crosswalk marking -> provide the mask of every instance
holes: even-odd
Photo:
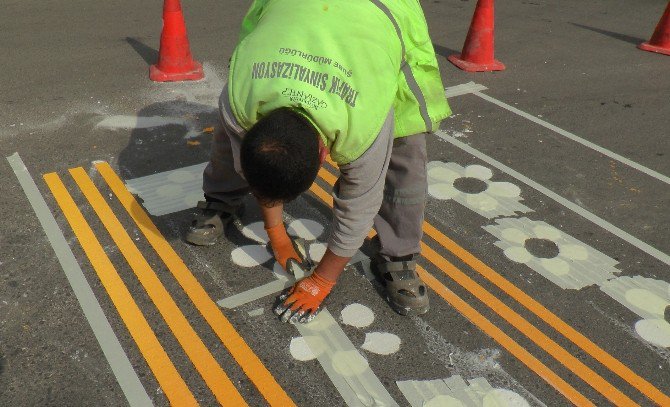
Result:
[[[54,173],[43,175],[46,182],[76,236],[119,314],[166,396],[172,405],[194,406],[198,405],[196,400],[172,362],[128,290],[93,231],[81,213],[59,176]]]
[[[578,346],[606,367],[633,386],[650,399],[661,405],[670,405],[670,398],[646,380],[638,375],[629,368],[572,327],[529,295],[524,292],[455,242],[430,224],[424,223],[424,229],[425,233],[439,243],[470,267],[506,293],[561,334]]]
[[[652,400],[658,402],[662,405],[666,404],[670,405],[670,398],[641,377],[572,328],[515,286],[464,249],[448,238],[441,232],[427,222],[424,222],[424,231],[443,247],[449,250],[471,267],[493,282],[531,311],[547,318],[551,321],[550,325],[562,333],[566,332],[569,339],[593,356],[597,360],[624,379]],[[536,342],[538,332],[546,338],[540,346],[552,348],[552,357],[557,346],[564,359],[560,361],[602,394],[626,405],[636,405],[633,401],[590,369],[573,357],[554,342],[546,342],[547,337],[524,319],[448,262],[428,246],[422,243],[424,256],[440,269],[452,278],[458,277],[457,281],[476,296],[481,295],[488,297],[489,305],[496,313],[511,311],[505,319],[509,318],[516,322],[520,331]],[[323,168],[318,175],[330,185],[334,185],[336,177]],[[318,196],[323,197],[330,196],[316,184],[314,189],[320,189]],[[536,331],[531,335],[527,332],[527,328]],[[332,198],[328,201],[321,199],[332,206]],[[471,288],[465,287],[464,283]]]
[[[284,407],[296,405],[265,366],[206,292],[195,277],[172,247],[166,240],[141,206],[126,188],[121,180],[108,163],[101,162],[96,164],[97,169],[112,191],[143,234],[206,321],[252,382],[270,405]]]
[[[158,277],[114,213],[82,167],[69,170],[71,175],[109,233],[136,276],[157,308],[175,337],[207,385],[221,404],[240,406],[247,405],[240,393],[195,331]]]

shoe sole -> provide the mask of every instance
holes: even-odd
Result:
[[[416,307],[407,307],[396,303],[392,301],[387,296],[387,302],[394,311],[399,314],[405,316],[415,316],[422,315],[428,312],[430,308],[429,303],[424,306]]]

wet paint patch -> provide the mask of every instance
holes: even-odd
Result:
[[[204,200],[202,185],[202,175],[207,163],[202,163],[191,166],[154,174],[126,181],[126,186],[130,192],[138,195],[143,200],[142,204],[149,214],[156,216],[164,215],[195,207],[198,201]]]
[[[323,309],[313,321],[307,324],[294,324],[312,351],[317,355],[317,359],[328,376],[348,406],[374,406],[398,406],[379,379],[370,368],[365,358],[359,353],[327,309]]]
[[[529,407],[529,403],[519,394],[510,390],[493,388],[485,378],[476,378],[465,381],[459,374],[442,380],[416,381],[399,381],[397,384],[404,396],[412,407],[462,407],[471,406],[494,407]]]
[[[520,188],[513,183],[492,181],[493,173],[489,168],[478,165],[470,165],[465,167],[453,162],[446,163],[438,161],[432,161],[427,164],[428,184],[428,192],[432,197],[442,200],[453,200],[484,217],[490,219],[500,216],[513,216],[517,212],[527,213],[533,210],[520,203],[522,199]]]
[[[661,347],[670,347],[670,323],[667,319],[670,306],[670,284],[664,281],[638,276],[622,276],[607,282],[601,286],[601,290],[643,319],[635,323],[635,330],[641,338],[654,345]]]
[[[614,278],[621,271],[615,268],[618,262],[584,243],[570,236],[566,233],[542,221],[534,221],[527,218],[515,219],[511,218],[497,219],[496,224],[483,227],[486,231],[499,239],[494,245],[503,250],[503,254],[509,259],[515,262],[524,264],[563,289],[579,289],[592,285],[599,285],[610,279]]]

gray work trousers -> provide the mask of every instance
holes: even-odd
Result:
[[[425,133],[394,139],[392,152],[385,180],[384,195],[381,207],[374,220],[374,227],[377,232],[381,246],[379,253],[386,257],[399,257],[420,253],[420,243],[423,233],[423,226],[427,189],[427,182],[426,165],[427,157]]]

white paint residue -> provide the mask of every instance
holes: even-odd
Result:
[[[168,184],[160,187],[156,189],[156,193],[160,196],[166,198],[173,198],[177,197],[183,193],[183,188],[179,185],[172,184]]]
[[[666,309],[670,304],[670,298],[662,298],[646,289],[640,288],[634,288],[626,291],[625,298],[629,303],[646,312],[663,317]]]
[[[303,337],[295,337],[291,340],[289,349],[291,354],[296,360],[303,361],[309,361],[315,359],[316,357]]]
[[[506,389],[494,389],[486,394],[483,400],[483,407],[530,407],[529,403],[521,396],[517,393]]]
[[[343,323],[352,326],[359,328],[363,328],[371,325],[374,320],[374,314],[372,310],[366,306],[356,303],[354,303],[347,306],[342,310],[341,315]]]
[[[176,170],[167,175],[167,180],[177,183],[184,183],[192,181],[200,181],[202,177],[197,177],[191,172],[185,170]]]
[[[236,264],[243,267],[254,267],[269,261],[272,257],[266,248],[266,247],[258,245],[247,245],[249,246],[244,246],[234,249],[231,253],[231,259]]]
[[[306,240],[315,240],[323,233],[324,227],[319,223],[315,221],[308,219],[297,219],[290,223],[287,230],[290,235],[300,237]]]
[[[248,315],[252,317],[254,317],[261,316],[264,312],[264,308],[258,308],[248,312]]]
[[[393,334],[384,332],[373,332],[371,333],[366,333],[364,344],[362,345],[362,349],[381,355],[389,355],[398,351],[400,347],[401,341],[399,337]]]
[[[327,249],[327,245],[323,243],[317,242],[318,243],[314,243],[309,246],[309,254],[311,259],[316,262],[320,262],[324,255]]]
[[[183,205],[187,207],[187,208],[191,208],[196,207],[197,203],[203,199],[203,195],[201,191],[197,191],[188,194],[184,196],[183,201]]]
[[[446,395],[438,395],[423,403],[423,407],[465,407],[465,405],[459,400],[453,397]]]
[[[107,117],[97,124],[97,127],[131,129],[139,129],[156,127],[168,125],[179,125],[187,127],[191,127],[191,123],[189,121],[175,117],[171,117],[149,116],[151,117],[134,116],[118,115]]]
[[[332,365],[334,370],[341,375],[349,377],[359,375],[366,371],[369,366],[367,360],[355,350],[346,350],[344,351],[338,351],[333,354],[332,359]]]
[[[485,230],[499,239],[494,245],[503,250],[503,254],[512,261],[526,265],[560,287],[566,289],[580,289],[593,284],[600,285],[615,277],[621,271],[616,269],[617,261],[554,227],[542,221],[534,221],[527,218],[504,218],[496,220],[496,225],[484,226]],[[540,257],[529,250],[527,245],[531,240],[546,240],[559,250],[550,258]]]
[[[641,337],[652,344],[661,347],[670,347],[670,324],[663,319],[644,319],[639,321],[635,325],[635,330]]]
[[[269,242],[269,238],[264,228],[264,222],[255,222],[250,224],[243,227],[241,231],[244,236],[257,242],[262,244],[266,244]]]
[[[273,266],[273,273],[275,277],[279,280],[287,281],[287,280],[291,279],[291,277],[278,262],[275,262]]]
[[[521,189],[513,183],[492,181],[493,173],[491,169],[478,165],[462,166],[453,162],[446,163],[438,161],[432,161],[427,164],[428,184],[428,194],[438,199],[445,200],[453,200],[479,214],[490,219],[500,216],[511,216],[519,212],[532,212],[532,210],[521,203]],[[482,190],[465,192],[457,187],[457,181],[466,179],[477,180]]]

